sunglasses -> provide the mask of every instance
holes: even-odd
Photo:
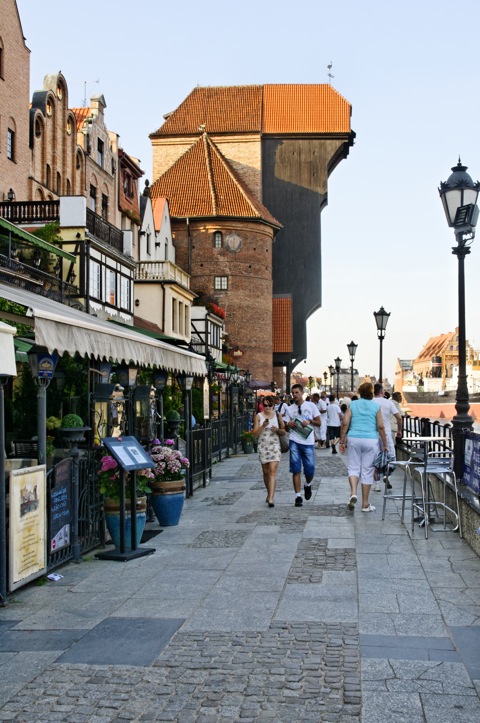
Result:
[[[270,403],[266,403],[264,402],[263,406],[266,407],[272,407],[274,406]]]

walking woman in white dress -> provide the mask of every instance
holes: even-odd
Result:
[[[266,397],[263,403],[263,411],[258,413],[255,417],[254,421],[253,434],[258,438],[258,445],[259,459],[262,465],[263,479],[267,492],[267,496],[266,501],[269,507],[274,507],[274,497],[277,481],[277,473],[281,455],[279,436],[286,433],[283,418],[274,411],[273,397]]]

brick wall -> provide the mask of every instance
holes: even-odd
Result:
[[[249,368],[253,378],[271,379],[272,373],[272,292],[271,267],[273,230],[265,224],[250,221],[218,222],[191,221],[188,229],[185,221],[172,219],[177,264],[191,275],[191,290],[196,291],[201,290],[216,297],[220,306],[226,311],[226,328],[229,349],[237,347],[243,354],[235,357],[236,364],[244,369]],[[214,277],[226,276],[228,280],[228,291],[214,290]],[[225,245],[232,233],[241,240],[238,252],[228,250]],[[223,234],[223,247],[219,249],[214,248],[213,235],[216,230]],[[191,270],[189,270],[189,232],[190,236],[190,258]]]
[[[30,169],[29,128],[29,98],[30,54],[23,38],[23,34],[14,0],[5,0],[1,3],[0,18],[0,46],[2,50],[2,64],[0,84],[0,200],[6,200],[9,189],[13,189],[17,201],[27,199],[27,181]],[[8,127],[15,131],[15,154],[14,161],[7,158],[7,139]]]

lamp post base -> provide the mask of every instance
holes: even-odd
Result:
[[[452,419],[452,427],[454,451],[454,469],[457,479],[461,480],[463,476],[464,455],[465,441],[465,431],[471,431],[473,428],[473,419],[466,411],[455,415]]]

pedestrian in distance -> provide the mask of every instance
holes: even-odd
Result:
[[[327,406],[323,398],[317,393],[312,394],[312,401],[317,407],[321,416],[320,417],[320,427],[315,427],[314,431],[315,439],[318,448],[322,448],[325,446],[327,426],[326,414],[327,410]]]
[[[360,399],[351,402],[342,422],[339,448],[343,455],[347,449],[348,476],[350,487],[350,497],[347,505],[350,510],[354,510],[357,499],[357,487],[360,480],[362,487],[362,512],[370,512],[375,511],[375,507],[369,503],[369,495],[374,479],[374,462],[379,452],[379,436],[384,450],[388,450],[387,436],[380,406],[373,398],[373,385],[369,382],[364,382],[359,388]]]
[[[395,440],[402,438],[402,415],[398,410],[394,402],[390,399],[385,398],[385,392],[382,384],[376,383],[374,386],[374,400],[381,408],[385,428],[387,431],[391,429],[391,418],[394,417],[396,424],[396,431],[394,436],[389,432],[387,436],[389,460],[394,461],[396,460]],[[387,474],[383,479],[388,488],[392,488]],[[380,485],[377,479],[374,486],[375,491],[381,491]]]
[[[311,485],[315,472],[315,460],[314,447],[315,439],[313,431],[314,427],[320,426],[320,413],[315,404],[303,400],[303,385],[294,383],[292,390],[293,403],[288,407],[286,417],[286,425],[289,430],[290,464],[290,471],[292,475],[295,498],[295,506],[300,508],[303,504],[303,499],[301,493],[301,479],[302,465],[305,477],[304,492],[305,500],[309,500],[312,495]]]
[[[258,413],[255,417],[254,421],[253,434],[258,440],[258,447],[259,459],[262,466],[263,480],[267,493],[266,502],[270,508],[274,508],[274,496],[276,488],[278,467],[281,457],[281,452],[279,439],[279,435],[283,435],[286,433],[284,423],[282,417],[274,409],[273,397],[265,397],[263,404],[263,411]]]
[[[332,454],[337,454],[336,444],[338,443],[343,416],[339,405],[336,401],[335,393],[329,396],[330,403],[327,408],[327,436],[332,450]]]

